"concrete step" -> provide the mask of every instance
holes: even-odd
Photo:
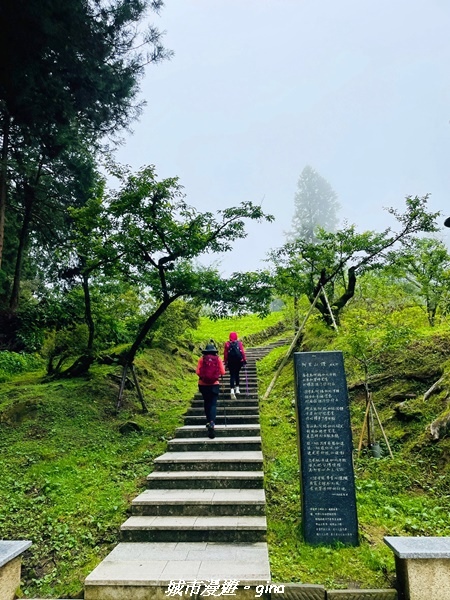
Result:
[[[235,424],[226,425],[216,425],[215,430],[216,438],[231,437],[260,435],[260,424],[247,424],[245,425]],[[207,433],[207,428],[203,425],[188,425],[178,428],[175,433],[175,439],[198,438],[204,438]]]
[[[252,543],[265,541],[267,525],[265,516],[238,516],[131,516],[120,528],[121,542],[195,542]]]
[[[256,386],[258,379],[256,370],[252,372],[245,373],[242,369],[239,374],[240,374],[240,385],[244,386],[244,384],[248,381],[249,385],[251,383]],[[223,378],[222,382],[224,386],[230,384],[230,376],[228,371]]]
[[[258,378],[252,376],[247,378],[247,379],[241,375],[239,384],[240,392],[243,393],[247,391],[251,392],[256,393],[258,389]],[[231,388],[229,380],[224,379],[220,387],[229,392]]]
[[[131,508],[132,516],[249,516],[260,516],[265,514],[265,494],[263,489],[147,489],[132,501]]]
[[[236,488],[241,489],[257,489],[263,487],[263,479],[264,475],[262,471],[255,470],[249,471],[232,471],[228,470],[204,471],[191,471],[154,471],[147,476],[147,486],[152,489],[232,489]]]
[[[255,386],[258,380],[258,375],[255,367],[255,370],[245,372],[245,370],[241,370],[239,373],[240,377],[240,385],[245,385],[246,381],[250,382]],[[221,381],[224,387],[225,386],[229,385],[230,381],[230,375],[228,371],[226,371],[226,374],[222,377]]]
[[[245,390],[241,390],[241,394],[237,396],[241,399],[258,400],[258,394],[256,389],[249,391],[248,395]],[[224,400],[227,401],[231,401],[231,397],[230,392],[228,388],[224,389],[222,387],[219,396],[219,403]],[[199,392],[194,394],[194,400],[203,400],[202,396]]]
[[[261,451],[230,452],[224,451],[200,451],[198,452],[168,452],[154,459],[154,466],[156,471],[186,471],[190,470],[205,471],[256,471],[261,471],[263,467],[263,457]]]
[[[219,398],[219,406],[225,406],[231,412],[234,407],[253,407],[258,410],[259,404],[258,399],[255,398],[251,399],[245,397],[240,396],[237,396],[237,399],[235,400]],[[203,409],[204,404],[202,398],[192,400],[191,408],[199,408]]]
[[[253,406],[249,407],[250,406],[234,406],[232,410],[232,414],[237,415],[254,415],[258,413],[257,408]],[[204,416],[204,409],[199,407],[195,407],[187,410],[186,416]],[[224,406],[219,402],[217,408],[218,412],[221,408],[223,410]]]
[[[259,414],[247,415],[237,415],[233,413],[229,414],[228,412],[224,413],[223,408],[219,406],[215,423],[217,425],[223,425],[240,424],[244,425],[249,424],[259,424]],[[184,423],[186,426],[191,425],[200,425],[205,427],[206,423],[205,416],[194,416],[188,415],[184,417]]]
[[[261,436],[235,437],[224,437],[212,439],[208,438],[205,427],[204,439],[195,438],[191,439],[177,438],[169,440],[167,450],[170,452],[180,452],[184,451],[188,452],[209,451],[232,451],[236,452],[245,451],[261,450]]]
[[[179,428],[166,453],[154,459],[154,472],[147,477],[148,489],[132,501],[132,515],[121,527],[121,542],[87,578],[85,584],[85,600],[144,600],[166,598],[167,587],[174,581],[237,581],[238,587],[232,595],[244,600],[256,597],[256,585],[264,585],[271,579],[266,539],[265,499],[263,485],[263,462],[259,424],[258,385],[256,362],[283,341],[279,341],[266,347],[247,349],[248,367],[241,371],[240,385],[241,393],[235,401],[230,398],[229,373],[223,379],[219,398],[214,441],[207,437],[202,396],[198,393],[184,418],[185,426]]]
[[[247,371],[247,374],[244,369],[239,372],[240,378],[240,385],[244,386],[246,382],[252,383],[255,387],[258,381],[258,376],[256,368],[252,371]],[[228,385],[230,382],[230,375],[227,371],[222,380],[224,385]]]
[[[247,586],[266,585],[270,578],[267,543],[262,542],[249,544],[191,543],[119,543],[112,551],[87,577],[85,583],[85,600],[128,600],[133,599],[142,600],[170,598],[164,594],[171,581],[208,581],[219,580],[221,584],[225,581],[239,580],[241,588]],[[251,595],[247,598],[256,598],[255,590],[251,590]],[[239,600],[240,594],[231,596]],[[245,590],[247,596],[250,590]],[[197,596],[204,598],[208,596]]]

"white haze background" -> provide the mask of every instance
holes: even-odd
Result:
[[[450,2],[446,0],[168,0],[159,17],[153,14],[150,21],[166,32],[165,45],[176,53],[171,61],[149,67],[142,83],[142,99],[148,102],[139,121],[117,154],[117,159],[136,170],[145,164],[154,164],[160,178],[178,175],[187,195],[187,202],[200,210],[214,211],[249,199],[277,217],[273,224],[250,224],[248,237],[236,244],[235,251],[221,256],[221,271],[264,269],[267,250],[282,245],[292,220],[297,179],[305,165],[310,165],[333,186],[341,206],[339,218],[356,224],[360,230],[385,228],[396,223],[382,207],[403,207],[405,196],[430,194],[430,208],[449,216],[448,196],[450,185]],[[442,229],[441,238],[449,242],[448,230]]]

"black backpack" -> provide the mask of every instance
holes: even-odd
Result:
[[[228,362],[235,363],[240,363],[242,360],[242,353],[238,341],[231,341],[229,344],[227,358]]]

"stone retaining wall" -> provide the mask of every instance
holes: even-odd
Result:
[[[255,334],[251,334],[240,338],[243,343],[245,347],[252,347],[257,346],[262,344],[272,337],[279,335],[290,329],[289,325],[284,321],[280,321],[274,325],[267,328]]]

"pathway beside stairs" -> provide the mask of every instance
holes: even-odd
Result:
[[[271,581],[266,536],[265,498],[263,486],[263,458],[261,449],[256,370],[256,361],[275,347],[291,341],[281,340],[270,345],[247,349],[247,375],[242,371],[240,396],[231,401],[227,375],[219,398],[215,440],[208,439],[201,396],[196,393],[183,425],[176,432],[175,438],[169,441],[167,452],[155,459],[153,472],[147,477],[148,489],[132,501],[132,516],[121,526],[121,542],[85,580],[85,600],[145,600],[170,597],[164,594],[171,582],[183,580],[187,583],[219,581],[222,587],[226,581],[239,583],[237,594],[255,598],[254,587]]]

